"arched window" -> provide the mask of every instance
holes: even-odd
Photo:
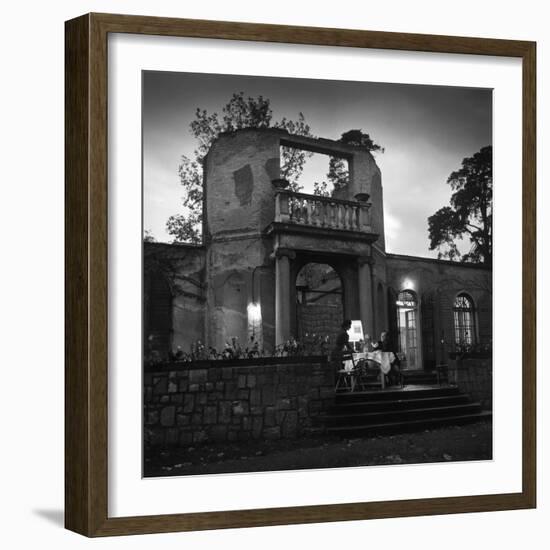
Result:
[[[417,299],[416,294],[412,291],[408,290],[404,290],[399,293],[397,301],[397,305],[400,307],[415,308],[417,305]]]
[[[455,343],[458,345],[471,345],[475,343],[475,330],[474,307],[472,299],[467,295],[462,293],[456,296],[453,307],[455,336]]]

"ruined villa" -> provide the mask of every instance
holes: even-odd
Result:
[[[361,320],[364,334],[376,340],[382,330],[388,330],[403,357],[405,369],[427,369],[446,360],[446,355],[458,345],[490,344],[492,331],[491,270],[485,266],[387,253],[385,246],[382,175],[372,155],[362,148],[327,139],[304,137],[276,129],[246,129],[220,135],[213,143],[204,161],[203,245],[144,243],[144,341],[164,358],[179,348],[186,352],[198,340],[219,349],[235,336],[245,346],[252,336],[268,354],[290,338],[310,333],[334,336],[343,319]],[[290,147],[344,159],[349,164],[349,183],[329,197],[290,192],[280,173],[280,147]]]

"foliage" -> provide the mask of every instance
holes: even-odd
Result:
[[[335,191],[346,187],[349,181],[349,171],[345,160],[339,157],[333,157],[331,156],[329,160],[329,169],[327,175],[327,181],[318,182],[314,182],[314,194],[327,197],[333,195]]]
[[[299,340],[292,337],[290,339],[276,347],[273,356],[278,357],[294,356],[297,357],[324,355],[328,355],[330,352],[330,340],[329,336],[325,336],[314,334],[305,333],[303,339]]]
[[[338,190],[343,188],[347,186],[349,181],[349,171],[345,160],[341,158],[337,157],[331,157],[329,161],[329,170],[327,176],[328,182],[332,185],[334,190]]]
[[[180,347],[169,355],[170,361],[189,362],[204,360],[228,360],[249,359],[267,357],[296,357],[319,356],[329,356],[331,349],[331,342],[329,337],[316,334],[306,334],[299,340],[293,337],[275,348],[273,352],[269,353],[259,347],[259,342],[251,335],[246,346],[242,347],[237,337],[233,337],[227,341],[221,351],[211,346],[207,347],[199,340],[192,343],[188,352],[184,352]],[[148,366],[160,365],[166,361],[157,350],[147,349],[144,360]]]
[[[319,196],[325,197],[329,197],[332,195],[329,191],[329,187],[326,181],[319,182],[315,181],[314,184],[313,194]]]
[[[199,339],[191,344],[189,352],[184,352],[179,346],[175,352],[170,353],[170,359],[173,361],[179,361],[190,362],[202,360],[218,360],[247,359],[264,356],[263,351],[259,349],[259,344],[255,337],[251,336],[245,348],[241,346],[237,337],[233,337],[225,343],[224,348],[220,351],[211,346],[207,348]]]
[[[492,342],[485,342],[487,343],[467,344],[454,344],[453,349],[450,353],[453,358],[484,357],[492,357]]]
[[[439,249],[438,257],[467,262],[490,264],[492,259],[492,146],[485,146],[471,157],[464,158],[460,169],[451,173],[447,181],[453,192],[450,199],[450,206],[446,206],[440,209],[428,218],[430,245],[430,250]],[[461,255],[456,241],[464,238],[469,239],[471,247],[468,253]]]
[[[378,144],[371,138],[369,134],[365,133],[360,129],[353,129],[346,132],[341,135],[340,141],[346,144],[355,146],[360,147],[372,153],[375,152],[384,152],[384,148]]]
[[[329,169],[327,175],[327,181],[319,182],[314,182],[314,194],[322,196],[332,196],[334,192],[346,187],[349,181],[349,172],[347,164],[343,158],[331,156],[329,162]],[[379,144],[375,143],[369,135],[358,129],[354,129],[341,134],[339,141],[348,145],[353,145],[364,149],[370,152],[384,152],[384,150]]]
[[[198,108],[190,125],[190,131],[197,141],[197,145],[193,158],[183,155],[179,169],[179,178],[185,192],[183,199],[184,212],[170,216],[166,224],[167,232],[174,237],[174,241],[198,244],[202,238],[202,224],[203,180],[202,167],[203,161],[213,142],[221,133],[246,128],[280,128],[297,135],[312,136],[310,126],[306,123],[304,115],[300,112],[296,121],[285,118],[273,123],[273,115],[269,99],[262,96],[244,98],[244,92],[234,93],[228,103],[223,107],[221,117],[217,112],[209,113],[204,109]],[[290,190],[297,191],[301,189],[298,182],[307,158],[311,153],[294,148],[282,147],[281,177],[290,181]]]
[[[311,157],[313,153],[295,148],[283,146],[281,149],[281,158],[282,162],[280,171],[281,177],[288,180],[290,184],[288,189],[297,192],[302,189],[298,182],[299,178],[303,171],[307,158]],[[275,124],[274,127],[286,130],[291,134],[314,137],[311,133],[310,126],[306,123],[304,115],[300,112],[296,121],[289,120],[285,117]]]
[[[144,242],[153,243],[157,241],[150,230],[145,230],[144,233],[143,240]]]
[[[174,241],[187,243],[198,244],[201,242],[202,234],[203,195],[202,164],[196,160],[192,161],[187,156],[183,156],[178,170],[180,181],[186,192],[182,200],[184,209],[184,213],[170,216],[166,224],[166,229],[168,233],[174,237]]]

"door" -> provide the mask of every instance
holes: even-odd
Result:
[[[409,368],[417,368],[417,339],[416,335],[417,331],[416,310],[413,309],[405,312],[406,347],[405,351]]]
[[[418,313],[418,302],[415,292],[408,290],[400,292],[395,303],[397,307],[398,335],[399,333],[398,344],[398,350],[404,357],[404,363],[403,367],[413,369],[420,368],[419,353]]]

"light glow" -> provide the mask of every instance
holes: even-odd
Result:
[[[250,302],[247,307],[249,345],[253,347],[256,346],[259,351],[263,348],[263,333],[261,307],[260,304],[255,302]]]
[[[253,324],[254,325],[260,322],[261,322],[261,308],[259,304],[257,303],[249,303],[248,308],[247,306],[248,313],[248,317],[249,323]]]
[[[411,279],[407,278],[403,280],[403,289],[406,290],[415,290],[415,286],[414,282]]]

